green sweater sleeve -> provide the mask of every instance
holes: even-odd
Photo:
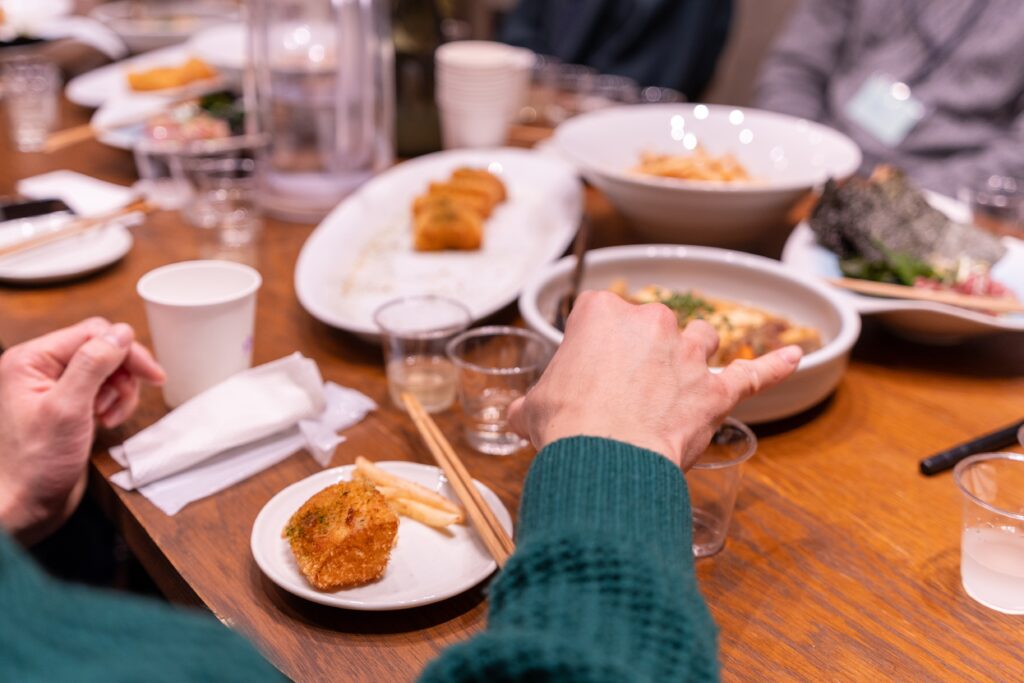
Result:
[[[718,677],[715,627],[697,588],[691,546],[691,521],[686,483],[679,469],[655,453],[610,440],[579,436],[551,444],[538,455],[525,483],[517,536],[517,550],[491,588],[488,630],[467,642],[450,648],[424,672],[420,683],[555,681],[567,683],[674,682],[716,681]]]
[[[108,682],[235,681],[244,682],[281,680],[281,676],[245,640],[210,617],[148,601],[67,584],[45,576],[11,539],[0,531],[0,681],[99,681]]]

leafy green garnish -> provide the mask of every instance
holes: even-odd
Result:
[[[704,314],[712,313],[714,309],[708,302],[688,292],[682,293],[674,292],[669,296],[661,299],[661,303],[672,309],[681,324],[692,318],[702,318]]]
[[[941,276],[932,266],[921,260],[907,254],[890,251],[881,245],[877,245],[884,255],[882,260],[871,261],[859,256],[841,259],[840,266],[844,276],[860,279],[913,286],[918,278],[937,279]]]
[[[241,134],[244,130],[244,110],[238,97],[232,93],[225,91],[220,91],[201,96],[199,100],[199,107],[211,116],[224,120],[229,124],[232,134]]]

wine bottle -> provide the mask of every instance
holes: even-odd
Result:
[[[396,146],[400,157],[411,157],[439,150],[441,146],[439,115],[435,100],[434,53],[442,41],[441,15],[434,0],[392,0],[392,20],[395,55],[396,113]]]

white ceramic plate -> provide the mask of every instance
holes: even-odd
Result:
[[[70,238],[17,255],[0,259],[0,280],[26,284],[38,284],[56,282],[79,277],[94,272],[112,264],[120,259],[131,249],[133,238],[125,227],[116,224],[79,236]],[[0,226],[0,246],[25,238],[25,221],[11,221]]]
[[[581,173],[604,193],[640,235],[649,241],[729,247],[751,246],[786,227],[785,215],[796,200],[829,177],[843,178],[855,172],[862,159],[857,145],[843,134],[811,121],[754,109],[697,104],[648,104],[604,109],[574,117],[556,128],[554,139],[561,152],[580,169]],[[641,175],[631,172],[644,152],[688,155],[699,145],[712,155],[733,154],[754,178],[748,183],[689,181]]]
[[[73,0],[0,0],[0,7],[4,14],[4,20],[0,25],[0,40],[7,41],[19,36],[34,38],[39,36],[53,20],[69,15],[73,9]]]
[[[282,490],[267,503],[256,518],[251,537],[251,549],[258,566],[273,582],[290,593],[317,603],[357,610],[375,611],[404,609],[438,602],[466,591],[490,576],[497,567],[472,527],[453,525],[450,535],[401,516],[397,540],[384,575],[379,581],[355,588],[333,592],[322,592],[311,587],[299,570],[288,542],[282,536],[282,531],[295,511],[314,494],[337,482],[350,480],[355,466],[349,465],[317,473]],[[405,462],[379,462],[379,466],[386,471],[425,486],[455,500],[455,496],[438,468],[422,464]],[[485,485],[475,481],[476,486],[507,532],[512,535],[512,518],[497,496]]]
[[[861,314],[878,316],[893,330],[907,338],[928,343],[954,343],[969,338],[998,332],[1024,331],[1024,315],[1019,314],[995,316],[943,304],[930,302],[872,297],[839,289],[840,294],[853,303]],[[799,272],[820,277],[841,277],[838,257],[818,243],[810,226],[804,221],[793,232],[787,242],[782,255],[782,261]],[[1024,241],[1008,237],[1003,239],[1009,251],[993,269],[995,279],[1010,288],[1020,300],[1024,301]],[[948,197],[926,191],[928,202],[954,220],[961,222],[970,222],[970,210],[966,205]]]
[[[176,45],[145,53],[134,57],[107,65],[85,73],[71,80],[65,88],[65,93],[69,100],[84,107],[96,108],[111,100],[131,96],[152,96],[173,97],[181,92],[183,88],[175,88],[156,91],[138,92],[130,89],[127,82],[127,73],[164,66],[179,65],[196,53],[185,45]]]
[[[216,0],[163,0],[158,3],[150,3],[140,6],[136,0],[120,0],[99,5],[89,12],[89,16],[105,24],[119,36],[133,53],[140,53],[183,42],[198,31],[219,24],[238,21],[239,9],[238,4]]]
[[[244,70],[247,59],[247,39],[245,26],[240,23],[230,23],[206,29],[195,34],[187,44],[190,50],[199,57],[216,68],[233,72],[240,72]]]
[[[795,374],[780,385],[742,402],[732,415],[746,423],[761,423],[792,416],[810,408],[831,394],[843,377],[851,350],[858,338],[861,329],[860,318],[853,306],[830,287],[817,279],[793,272],[777,261],[746,253],[707,247],[666,245],[630,245],[597,249],[588,252],[583,288],[599,290],[608,289],[614,280],[625,278],[632,289],[655,283],[677,290],[696,289],[709,295],[750,305],[778,314],[797,324],[813,327],[821,334],[824,347],[803,357]],[[552,324],[558,300],[568,289],[574,263],[574,257],[566,257],[545,269],[527,284],[519,300],[519,307],[525,321],[533,329],[554,343],[560,343],[563,335]]]
[[[405,162],[377,176],[340,204],[306,240],[295,269],[295,286],[300,303],[311,315],[328,324],[372,339],[379,333],[371,315],[381,304],[401,296],[431,294],[457,299],[467,306],[476,321],[514,301],[526,280],[564,252],[576,232],[582,212],[582,187],[572,167],[552,157],[516,149],[444,151]],[[474,252],[417,252],[412,249],[410,207],[414,197],[423,192],[431,181],[444,180],[458,166],[488,167],[500,175],[507,187],[508,198],[486,222],[483,248]]]

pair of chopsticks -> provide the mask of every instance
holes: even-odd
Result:
[[[436,424],[426,411],[415,395],[403,391],[401,398],[426,445],[445,475],[460,501],[465,508],[469,519],[497,564],[499,568],[503,568],[514,549],[514,544],[488,504],[484,500],[464,465]]]
[[[1006,447],[1016,444],[1018,440],[1018,433],[1024,426],[1024,420],[1019,420],[1011,424],[930,456],[919,463],[921,473],[930,476],[952,468],[961,461],[973,455]]]
[[[1024,304],[1013,299],[961,294],[956,292],[938,291],[901,285],[849,278],[829,278],[828,282],[837,287],[864,294],[889,298],[899,298],[935,302],[975,310],[997,313],[1024,313]]]
[[[41,234],[0,248],[0,259],[19,254],[56,242],[72,237],[81,235],[104,227],[112,221],[136,212],[147,213],[156,208],[144,200],[138,200],[126,206],[99,216],[74,220],[59,229]]]

